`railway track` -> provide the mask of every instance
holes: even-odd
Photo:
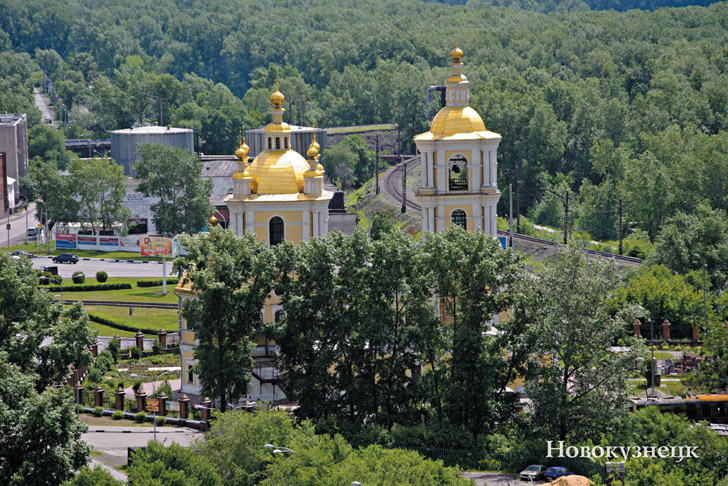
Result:
[[[390,196],[401,203],[402,199],[402,164],[408,173],[412,171],[417,165],[419,161],[419,157],[413,157],[403,162],[391,170],[385,177],[385,185],[384,189],[388,192]],[[605,252],[594,250],[588,250],[589,255],[607,258],[613,258],[620,262],[632,264],[639,264],[643,261],[638,258],[631,257]],[[558,248],[563,244],[555,242],[515,233],[514,233],[514,239],[518,241]],[[409,199],[405,198],[406,207],[420,214],[422,207]],[[498,235],[509,237],[510,232],[498,230]]]

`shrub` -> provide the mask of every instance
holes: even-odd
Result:
[[[88,374],[87,380],[91,383],[98,383],[102,381],[103,379],[103,372],[99,369],[95,367],[91,368]]]
[[[157,354],[161,352],[161,346],[158,340],[154,340],[156,341],[153,341],[152,348],[154,353]]]
[[[50,283],[52,283],[55,285],[62,285],[63,279],[63,277],[59,275],[52,275],[54,276],[50,277]],[[50,288],[49,291],[52,291]]]
[[[94,365],[94,368],[100,369],[102,373],[106,373],[114,368],[114,362],[112,354],[107,350],[105,350],[98,356]]]
[[[130,350],[130,356],[132,359],[139,360],[141,357],[142,353],[141,349],[137,346],[133,346]]]
[[[72,280],[74,284],[80,284],[84,283],[85,279],[85,275],[83,272],[77,271],[72,274]]]
[[[142,287],[154,287],[163,285],[163,280],[156,280],[154,281],[137,281],[135,286]],[[176,285],[180,279],[173,278],[167,278],[167,285]]]
[[[101,407],[95,407],[93,411],[93,415],[97,417],[101,417],[103,414],[103,408]]]
[[[132,390],[136,393],[134,394],[139,394],[142,388],[142,383],[141,381],[136,381],[132,386]]]
[[[118,322],[96,315],[92,314],[88,314],[89,320],[96,323],[103,324],[116,329],[134,332],[140,331],[146,334],[156,334],[158,331],[158,329],[154,329],[142,328],[131,326]],[[129,285],[127,284],[113,284],[116,285]]]
[[[48,285],[50,281],[50,279],[49,278],[45,276],[41,276],[40,278],[39,276],[39,285]]]
[[[166,424],[166,417],[162,416],[157,416],[156,419],[156,425],[161,426],[167,425]]]
[[[133,287],[127,283],[120,283],[118,284],[113,284],[91,285],[78,285],[73,287],[72,291],[98,291],[115,290],[130,289]],[[48,290],[51,291],[57,291],[61,289],[58,287],[49,287]]]
[[[108,274],[104,271],[100,271],[96,273],[96,278],[97,282],[102,283],[106,282],[108,278]]]
[[[144,412],[139,412],[134,415],[134,420],[139,423],[143,423],[145,421],[146,417],[146,413]]]
[[[120,345],[116,335],[109,341],[108,350],[109,354],[112,356],[114,363],[117,363],[120,350]],[[93,321],[90,316],[89,315],[89,319]]]
[[[42,276],[49,278],[53,277],[53,274],[47,271],[43,272],[42,271]]]
[[[112,415],[112,419],[115,420],[119,420],[123,419],[124,415],[122,411],[120,410],[116,410]]]

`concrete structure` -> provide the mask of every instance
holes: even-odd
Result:
[[[0,206],[0,211],[5,217],[8,210],[12,211],[17,204],[20,197],[19,190],[19,181],[21,177],[27,176],[29,172],[28,155],[28,126],[26,114],[0,114],[0,152],[5,154],[5,161],[2,169],[4,181],[2,189],[3,202]]]
[[[326,129],[321,128],[290,125],[286,124],[288,128],[288,137],[290,144],[290,148],[299,153],[302,157],[306,157],[306,152],[315,137],[320,146],[319,155],[321,155],[327,147],[327,134]],[[274,146],[267,147],[268,139],[265,128],[246,130],[246,139],[249,146],[249,156],[255,157],[267,149],[272,149]]]
[[[497,185],[497,149],[501,139],[499,134],[487,131],[480,115],[469,106],[469,82],[462,72],[462,61],[463,52],[457,45],[452,51],[452,73],[446,80],[446,105],[435,117],[429,131],[415,136],[414,141],[421,154],[422,178],[415,198],[422,207],[422,233],[441,231],[451,224],[458,224],[468,231],[483,231],[493,236],[497,235],[497,223],[496,206],[501,195]]]
[[[320,147],[313,133],[307,152],[308,160],[292,148],[292,130],[283,120],[283,103],[285,99],[277,88],[271,96],[273,121],[264,128],[265,148],[249,165],[249,148],[244,138],[235,154],[237,167],[231,178],[233,191],[225,200],[229,213],[229,225],[238,236],[249,230],[256,234],[259,241],[265,241],[272,245],[287,241],[297,244],[326,235],[329,230],[329,204],[335,194],[324,189],[324,169],[318,162]],[[264,335],[256,340],[253,356],[256,362],[248,399],[272,401],[284,399],[285,395],[277,386],[278,372],[274,365],[276,345]],[[195,362],[194,352],[198,343],[194,332],[189,329],[185,320],[180,317],[182,382],[181,393],[200,394],[200,382],[193,370]],[[265,323],[277,322],[284,316],[279,297],[272,290],[261,312],[261,321]],[[184,279],[175,290],[182,300],[197,297],[191,284]],[[210,224],[217,224],[217,216],[210,217]]]
[[[137,152],[138,144],[147,143],[158,143],[167,147],[178,147],[184,149],[190,154],[194,154],[194,132],[190,129],[153,126],[139,127],[112,131],[110,135],[111,139],[111,157],[119,164],[123,166],[126,175],[134,175],[134,166],[139,158]]]

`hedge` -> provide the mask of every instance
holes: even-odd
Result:
[[[137,281],[135,286],[142,287],[150,287],[163,286],[163,280],[156,280],[154,281]],[[172,278],[167,278],[167,284],[176,285],[180,279]]]
[[[88,314],[89,320],[101,324],[117,329],[127,331],[135,332],[140,331],[145,334],[152,334],[156,335],[160,329],[154,329],[140,328],[131,326],[104,318],[97,315],[92,314]]]
[[[96,291],[113,290],[132,289],[131,284],[127,283],[118,283],[116,284],[109,284],[87,285],[74,285],[64,286],[63,289],[60,287],[47,287],[47,290],[51,292],[58,292],[64,289],[68,292],[83,291]]]

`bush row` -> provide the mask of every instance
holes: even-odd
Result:
[[[131,284],[127,283],[120,283],[116,284],[108,284],[86,285],[76,285],[65,287],[65,291],[94,291],[115,290],[130,289],[132,288]],[[51,292],[60,291],[62,287],[46,287]]]
[[[136,284],[139,287],[151,287],[162,286],[164,281],[162,280],[157,280],[153,281],[137,281]],[[167,284],[176,285],[179,279],[173,278],[167,278]]]
[[[121,330],[135,332],[140,331],[146,334],[157,334],[158,330],[156,329],[141,328],[130,326],[125,324],[110,320],[100,316],[92,314],[88,314],[89,320],[101,324],[106,325],[113,328]]]

